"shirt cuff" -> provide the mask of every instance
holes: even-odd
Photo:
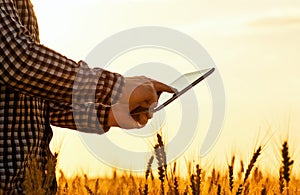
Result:
[[[95,97],[96,95],[96,103],[101,103],[109,106],[114,104],[118,101],[121,96],[125,81],[124,77],[121,75],[117,73],[113,73],[105,70],[101,70],[101,75],[97,84],[96,92]]]

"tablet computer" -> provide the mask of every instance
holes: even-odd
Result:
[[[183,89],[175,93],[174,94],[173,96],[160,105],[156,107],[151,110],[147,109],[148,108],[139,107],[135,109],[130,112],[131,115],[136,115],[144,113],[150,112],[154,113],[162,109],[168,105],[186,92],[195,86],[206,78],[214,72],[215,68],[211,68],[203,71],[198,71],[190,73],[188,73],[180,77],[169,85],[173,87],[172,83],[174,83],[174,84],[182,79],[183,79],[186,81],[187,81],[186,77],[195,77],[196,75],[196,78],[192,79],[191,83],[187,84],[187,86],[183,87]]]

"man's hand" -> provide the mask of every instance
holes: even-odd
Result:
[[[156,107],[159,97],[162,92],[166,92],[173,93],[177,91],[169,86],[162,83],[143,76],[138,77],[129,77],[125,78],[125,85],[123,89],[122,94],[119,100],[116,104],[112,105],[112,107],[109,114],[108,123],[109,126],[115,126],[120,127],[125,129],[140,128],[145,126],[149,119],[154,115],[150,112],[132,116],[130,114],[131,111],[139,107],[145,108],[147,109]]]

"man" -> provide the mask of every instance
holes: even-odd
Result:
[[[1,0],[0,21],[1,36],[0,77],[0,193],[7,194],[24,194],[24,180],[26,173],[26,167],[30,166],[29,160],[36,159],[38,170],[42,170],[43,176],[52,171],[46,164],[53,157],[49,149],[49,143],[52,137],[51,125],[100,134],[108,131],[111,125],[128,129],[143,127],[152,116],[152,113],[135,115],[133,120],[129,112],[139,107],[149,108],[157,103],[159,94],[165,91],[170,93],[175,92],[172,88],[159,82],[143,77],[126,78],[116,73],[109,72],[99,68],[92,69],[83,61],[77,63],[54,51],[44,46],[39,43],[39,33],[37,21],[30,0]],[[51,182],[42,182],[45,191],[56,187],[55,178]],[[89,94],[96,94],[91,99]]]

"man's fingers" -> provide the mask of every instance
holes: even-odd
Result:
[[[148,119],[154,118],[153,117],[153,112],[148,112],[147,115]]]
[[[157,92],[163,92],[176,93],[177,91],[176,89],[170,86],[155,80],[152,80],[153,85]]]
[[[150,117],[149,113],[144,113],[137,115],[132,115],[128,114],[128,105],[124,104],[119,104],[117,103],[112,106],[110,112],[109,110],[108,123],[109,126],[113,126],[120,127],[124,129],[138,129],[144,127],[147,123],[150,118]]]
[[[133,92],[130,97],[129,104],[130,102],[130,109],[131,111],[139,107],[142,107],[148,109],[152,106],[156,107],[158,100],[158,96],[156,91],[152,83],[149,83],[145,84],[144,82],[144,84],[137,87]]]
[[[143,126],[145,126],[147,124],[148,120],[147,114],[140,114],[139,116],[139,120],[137,122]]]
[[[140,128],[144,127],[147,123],[149,118],[147,113],[143,114],[141,114],[132,116],[136,123],[133,128]]]
[[[151,96],[147,96],[150,98],[140,103],[139,107],[147,108],[148,109],[155,108],[157,106],[158,102],[158,97],[156,93],[153,94],[149,95]]]

